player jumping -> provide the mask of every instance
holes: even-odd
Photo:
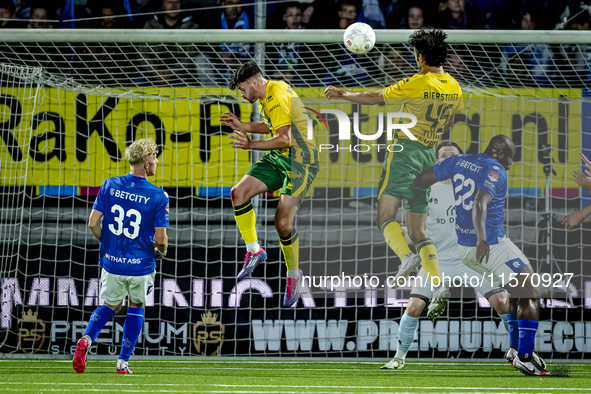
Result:
[[[456,80],[443,70],[443,65],[448,59],[448,45],[445,41],[447,36],[442,30],[426,28],[414,32],[410,37],[409,42],[414,48],[414,54],[420,73],[381,90],[357,92],[344,90],[331,86],[327,87],[324,93],[327,98],[341,98],[360,104],[402,104],[403,111],[417,116],[417,124],[409,130],[418,140],[410,140],[405,133],[398,133],[396,142],[403,146],[403,150],[394,154],[387,151],[378,191],[378,211],[376,223],[382,232],[387,243],[400,259],[402,263],[394,280],[395,288],[399,277],[406,277],[422,263],[430,279],[440,276],[439,265],[435,246],[425,231],[425,225],[428,209],[428,191],[417,187],[413,182],[417,175],[426,168],[434,166],[436,159],[434,148],[443,135],[451,126],[456,113],[463,111],[462,91]],[[418,255],[413,254],[405,240],[401,225],[395,221],[397,211],[403,203],[409,238],[416,244]],[[443,293],[446,289],[441,286],[434,298],[449,296]]]
[[[269,151],[262,159],[253,164],[244,177],[231,189],[231,197],[237,225],[246,244],[247,252],[244,265],[238,276],[238,280],[250,276],[259,263],[267,258],[267,254],[259,245],[255,227],[256,221],[251,199],[260,193],[282,190],[274,221],[280,240],[287,268],[286,290],[283,305],[289,307],[296,305],[302,285],[303,275],[299,267],[299,244],[297,231],[293,227],[293,220],[298,207],[305,196],[318,171],[318,152],[314,141],[307,139],[305,132],[308,119],[302,104],[292,87],[283,81],[272,81],[265,79],[256,63],[252,61],[242,65],[236,70],[230,85],[230,89],[239,89],[242,97],[251,103],[259,101],[259,113],[264,121],[258,122],[241,122],[236,115],[226,111],[221,118],[222,123],[235,130],[230,143],[234,148]],[[270,134],[270,138],[263,140],[250,140],[248,133]]]
[[[117,374],[132,374],[128,366],[128,362],[135,346],[142,326],[146,299],[153,287],[157,259],[161,259],[166,255],[168,244],[166,229],[169,224],[169,198],[166,192],[148,182],[148,177],[155,175],[157,167],[157,146],[152,137],[135,141],[125,151],[125,157],[131,165],[131,173],[125,176],[109,178],[102,184],[89,219],[89,226],[93,234],[100,242],[99,263],[102,268],[100,297],[106,303],[93,312],[84,335],[77,343],[76,351],[73,361],[74,370],[79,373],[83,373],[86,367],[86,358],[89,346],[95,341],[101,330],[120,310],[125,296],[129,296],[129,305],[123,329],[122,349],[117,364]]]
[[[511,347],[506,356],[513,366],[525,374],[532,376],[541,376],[548,375],[544,362],[533,354],[534,341],[538,326],[540,292],[532,283],[533,270],[527,258],[504,233],[503,228],[505,198],[507,193],[507,172],[512,165],[515,152],[515,144],[506,135],[498,135],[493,137],[484,153],[478,154],[453,156],[424,171],[417,177],[416,182],[419,187],[428,187],[439,181],[452,179],[454,190],[457,217],[456,228],[460,258],[465,265],[487,278],[493,277],[493,286],[505,287],[510,296],[507,305],[507,318],[509,327]]]
[[[482,280],[482,276],[461,263],[458,251],[457,237],[455,233],[455,200],[451,180],[446,180],[432,185],[430,195],[429,210],[426,222],[426,230],[431,236],[434,244],[437,249],[441,273],[446,277],[452,278],[456,277],[478,278],[479,286],[473,287],[488,300],[499,315],[508,331],[506,309],[507,294],[504,289],[491,286],[488,280]],[[394,358],[380,368],[382,369],[400,370],[404,369],[406,355],[414,339],[420,316],[429,299],[433,297],[433,290],[423,267],[419,273],[421,287],[415,283],[412,289],[409,302],[400,322],[398,333],[398,347]],[[461,148],[455,143],[444,142],[439,144],[436,151],[437,157],[437,162],[441,162],[452,156],[463,154]],[[448,299],[433,299],[429,305],[428,316],[431,320],[437,317],[444,311]],[[470,286],[470,280],[462,285],[464,285]],[[447,280],[444,285],[448,285]]]

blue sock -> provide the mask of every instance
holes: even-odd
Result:
[[[526,362],[531,359],[531,355],[533,351],[535,338],[539,323],[538,321],[530,320],[518,320],[519,334],[519,340],[518,353],[521,360]]]
[[[119,358],[128,361],[138,340],[139,333],[140,333],[143,321],[144,309],[142,308],[135,308],[129,307],[123,329],[123,339],[121,352]]]
[[[410,346],[413,342],[419,319],[408,316],[405,311],[402,317],[400,323],[398,334],[398,348],[395,357],[405,359],[407,353]]]
[[[509,327],[507,320],[508,320],[507,314],[499,314],[497,315],[501,318],[505,328],[507,332],[510,332]]]
[[[100,332],[107,322],[111,320],[115,316],[115,312],[107,306],[103,305],[95,310],[91,316],[85,334],[89,336],[92,342],[96,342],[95,341]]]
[[[509,313],[511,314],[507,314],[507,319],[508,331],[510,335],[510,347],[517,349],[519,345],[519,333],[517,315],[514,313]]]

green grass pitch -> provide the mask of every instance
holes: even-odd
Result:
[[[27,393],[71,392],[84,393],[273,393],[305,392],[310,393],[386,393],[398,392],[407,393],[536,393],[591,393],[591,364],[571,363],[569,377],[527,377],[513,370],[510,366],[503,362],[449,361],[430,362],[426,360],[407,362],[405,370],[399,371],[380,370],[383,361],[302,360],[236,361],[229,359],[221,361],[155,361],[131,360],[130,365],[133,375],[116,375],[114,361],[90,360],[84,374],[74,373],[71,361],[11,359],[0,360],[0,391]]]

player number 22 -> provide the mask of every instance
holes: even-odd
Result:
[[[127,237],[131,239],[135,239],[139,235],[139,231],[141,222],[141,213],[134,209],[130,209],[126,213],[120,205],[113,205],[110,212],[118,214],[114,218],[116,225],[111,223],[108,227],[111,232],[116,235],[121,235],[122,233]],[[123,220],[125,216],[128,217],[134,216],[134,220],[128,224],[133,228],[133,232],[130,233],[129,229],[123,227]]]
[[[456,174],[453,178],[454,183],[459,180],[459,182],[455,187],[455,193],[458,197],[455,202],[456,206],[462,204],[463,208],[467,211],[471,210],[473,205],[473,201],[471,198],[475,190],[475,185],[474,181],[470,178],[466,179],[464,175],[460,174]],[[465,187],[469,188],[463,195],[459,195],[459,192]]]

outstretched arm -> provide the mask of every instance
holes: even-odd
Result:
[[[324,92],[325,97],[330,99],[335,98],[342,98],[348,101],[359,104],[365,104],[370,105],[382,103],[384,102],[383,93],[383,89],[375,91],[349,91],[342,89],[337,88],[333,86],[328,86]]]
[[[492,200],[492,195],[481,189],[477,189],[473,204],[472,213],[472,218],[475,231],[477,237],[476,254],[477,260],[480,264],[486,256],[486,262],[488,262],[490,250],[489,246],[487,242],[486,227],[487,209],[488,205]]]
[[[439,181],[435,176],[434,172],[433,167],[429,167],[420,174],[417,177],[414,182],[418,186],[423,189],[427,189],[428,188],[434,184]]]

